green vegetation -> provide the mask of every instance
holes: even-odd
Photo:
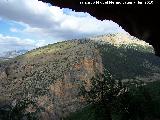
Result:
[[[107,76],[105,75],[96,76],[96,77],[92,79],[92,86],[90,90],[86,91],[84,87],[82,87],[82,93],[81,93],[86,99],[88,103],[87,107],[81,109],[81,110],[71,114],[70,116],[65,119],[67,120],[155,120],[160,119],[160,114],[159,116],[160,108],[160,101],[159,103],[160,97],[160,82],[156,82],[150,83],[146,85],[141,81],[134,80],[123,83],[121,81],[117,82],[111,78],[110,74],[107,74]]]
[[[60,42],[53,44],[52,44],[39,48],[38,48],[34,50],[32,50],[32,51],[27,53],[26,56],[30,57],[37,56],[44,54],[55,53],[62,51],[66,49],[68,49],[74,46],[75,45],[71,42],[69,43],[65,41],[61,42]]]
[[[116,47],[110,44],[106,44],[102,45],[97,46],[100,50],[100,54],[101,52],[104,67],[108,69],[116,79],[133,79],[138,76],[139,77],[145,77],[152,76],[154,72],[155,73],[160,73],[160,69],[156,69],[159,68],[160,68],[159,60],[160,60],[158,57],[153,54],[148,52],[143,52],[145,51],[140,48],[144,48],[139,46],[134,46],[134,50],[132,47],[128,47],[125,45],[119,46],[121,47]],[[145,48],[145,49],[149,50],[146,48]]]
[[[95,112],[99,112],[97,113],[96,114],[96,119],[98,120],[105,119],[110,120],[112,119],[111,115],[113,107],[113,105],[117,99],[120,95],[125,93],[127,89],[125,85],[124,87],[122,83],[120,80],[113,80],[111,75],[108,71],[104,74],[96,75],[96,77],[91,79],[92,85],[91,89],[89,91],[85,90],[85,84],[83,87],[81,91],[82,91],[82,96],[84,96],[84,97],[88,103],[93,105],[96,109],[99,109]],[[98,114],[100,111],[100,115]]]
[[[35,102],[32,101],[27,99],[22,99],[24,100],[21,100],[17,102],[14,101],[12,104],[6,104],[0,107],[0,120],[20,120],[24,119],[29,120],[38,120],[38,114],[43,110],[42,108],[38,108],[38,107]],[[30,108],[30,112],[29,110],[27,111],[28,108]]]
[[[77,111],[78,112],[72,113],[67,117],[66,116],[65,120],[95,120],[95,111],[94,107],[90,105],[91,106],[88,106]]]

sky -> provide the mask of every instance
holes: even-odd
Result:
[[[102,20],[104,21],[99,20],[92,16],[88,13],[80,12],[75,12],[74,10],[67,8],[62,8],[55,6],[50,5],[52,4],[42,2],[37,0],[0,0],[0,53],[13,50],[23,50],[21,49],[29,50],[49,44],[55,43],[60,41],[73,39],[82,38],[93,36],[106,34],[111,33],[121,33],[125,32],[119,25],[114,22],[110,20]]]

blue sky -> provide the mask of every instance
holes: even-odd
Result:
[[[0,0],[0,44],[1,52],[13,50],[27,49],[28,50],[34,49],[34,48],[43,46],[48,44],[70,39],[78,38],[82,38],[90,36],[94,36],[103,34],[125,32],[119,25],[110,20],[104,20],[102,21],[97,19],[89,14],[90,13],[76,12],[68,8],[63,9],[65,8],[60,9],[59,7],[46,3],[36,0]]]

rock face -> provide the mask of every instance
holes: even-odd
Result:
[[[71,41],[59,43],[43,48],[41,48],[12,60],[2,67],[1,66],[0,81],[0,87],[1,91],[0,95],[2,100],[11,100],[25,98],[29,98],[35,100],[39,106],[45,108],[46,113],[43,113],[41,117],[48,116],[48,119],[56,118],[57,120],[59,117],[66,116],[70,112],[77,110],[82,105],[81,100],[77,97],[79,90],[81,84],[86,81],[89,87],[90,82],[89,81],[96,71],[102,72],[103,69],[101,56],[100,55],[98,49],[96,49],[93,42],[89,41],[78,40],[76,41]]]
[[[7,101],[12,101],[24,98],[28,98],[36,101],[37,105],[44,108],[44,110],[40,115],[40,119],[52,120],[56,119],[57,120],[68,115],[71,112],[73,112],[80,108],[84,105],[84,101],[79,95],[81,85],[85,83],[87,89],[89,89],[91,85],[90,82],[91,78],[98,72],[103,73],[104,68],[108,69],[112,73],[115,78],[126,79],[134,79],[134,78],[146,80],[146,78],[150,78],[152,82],[152,80],[159,80],[160,70],[160,59],[154,56],[153,48],[145,43],[145,47],[137,42],[133,44],[123,44],[119,45],[111,44],[112,40],[115,42],[117,37],[123,39],[123,35],[116,34],[118,35],[113,35],[103,36],[87,39],[66,41],[47,46],[33,50],[25,54],[8,61],[0,63],[0,102]],[[141,65],[135,67],[131,64],[135,64],[136,59]],[[145,71],[151,74],[143,74],[141,68],[146,68]],[[136,74],[136,70],[138,70],[142,73]],[[132,55],[133,52],[136,55],[135,58]],[[144,57],[145,55],[145,60],[140,57]],[[131,39],[125,37],[126,39],[131,40]],[[125,69],[121,68],[125,67]]]

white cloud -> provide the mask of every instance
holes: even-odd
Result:
[[[10,28],[10,31],[13,32],[17,32],[20,31],[16,28]]]
[[[3,36],[5,35],[0,34],[0,44],[1,52],[3,52],[13,50],[19,50],[23,49],[30,50],[37,47],[40,47],[47,44],[46,43],[44,40],[38,40],[38,41],[30,39],[21,39],[17,37],[7,36]]]
[[[40,47],[45,45],[50,43],[46,43],[46,40],[39,40],[35,45],[37,46],[35,47]]]
[[[87,13],[79,12],[75,12],[70,9],[59,9],[61,8],[54,6],[50,6],[52,5],[36,0],[0,0],[0,17],[4,18],[25,24],[27,27],[22,32],[36,35],[37,36],[43,36],[43,39],[45,39],[45,36],[50,36],[55,39],[68,39],[84,37],[88,36],[95,35],[117,32],[124,32],[124,30],[117,24],[112,21],[105,20],[103,21],[98,20]],[[16,31],[15,29],[13,30],[12,28],[12,31]]]

